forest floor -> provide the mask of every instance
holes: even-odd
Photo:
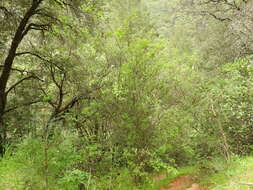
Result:
[[[212,169],[207,170],[206,168],[201,170],[195,169],[186,170],[180,173],[180,175],[172,180],[168,181],[168,177],[164,174],[156,177],[159,180],[164,180],[165,183],[161,184],[160,190],[206,190],[210,189],[223,190],[248,190],[250,187],[240,184],[243,183],[253,183],[253,156],[249,156],[247,157],[235,157],[228,163],[225,162],[218,159],[206,164],[207,167]]]
[[[195,182],[196,180],[194,176],[186,175],[182,176],[180,176],[173,181],[168,185],[161,188],[161,190],[208,190],[205,188],[201,187],[196,183]]]

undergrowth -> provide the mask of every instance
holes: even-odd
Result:
[[[250,186],[239,184],[242,183],[249,183],[253,181],[253,157],[242,157],[234,156],[232,160],[228,163],[223,162],[223,164],[220,159],[209,162],[209,167],[213,169],[211,170],[204,175],[203,176],[200,182],[200,185],[207,186],[209,187],[209,190],[248,190]]]

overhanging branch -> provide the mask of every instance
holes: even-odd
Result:
[[[12,71],[14,71],[18,72],[22,74],[26,73],[27,74],[34,75],[34,73],[30,71],[28,71],[24,69],[15,68],[11,68]],[[5,65],[0,65],[0,68],[3,68],[4,66]]]
[[[31,76],[26,77],[20,80],[11,86],[6,92],[7,95],[11,90],[13,90],[14,89],[23,82],[27,80],[34,79],[42,80],[40,79],[36,76],[35,75],[31,75]]]
[[[28,51],[26,52],[22,52],[16,53],[15,57],[16,56],[29,55],[36,57],[41,60],[45,62],[53,65],[59,69],[59,70],[64,71],[64,69],[63,69],[56,64],[49,60],[36,53]]]
[[[52,23],[42,24],[40,24],[30,23],[25,29],[22,34],[22,38],[27,35],[27,33],[31,30],[37,30],[44,31],[48,31],[52,25]],[[34,14],[36,14],[35,12]]]

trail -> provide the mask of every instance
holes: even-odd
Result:
[[[194,178],[194,177],[188,175],[182,176],[181,176],[177,178],[171,183],[168,185],[161,188],[161,190],[208,190],[205,188],[201,187],[193,181],[195,181]]]

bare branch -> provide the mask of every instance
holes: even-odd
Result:
[[[241,7],[239,6],[235,0],[234,0],[231,2],[227,0],[206,0],[208,1],[200,2],[200,5],[215,4],[213,5],[219,6],[223,5],[228,6],[235,10],[240,11],[241,11]],[[248,0],[243,0],[241,1],[245,4],[248,3]]]
[[[211,16],[217,20],[222,21],[232,21],[232,19],[228,18],[222,18],[218,16],[213,13],[209,12],[206,11],[205,13]]]

